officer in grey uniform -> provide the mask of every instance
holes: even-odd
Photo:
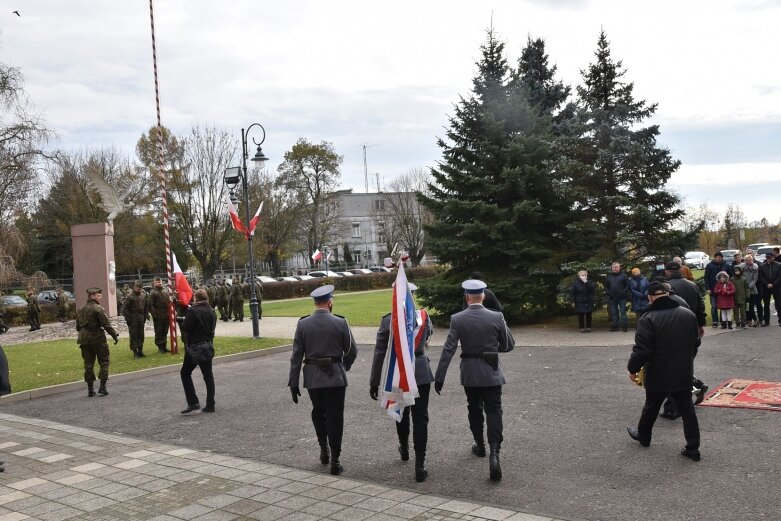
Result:
[[[334,285],[326,285],[316,289],[310,294],[314,300],[315,312],[300,319],[295,332],[289,377],[289,385],[293,401],[297,403],[300,395],[299,380],[302,364],[304,365],[304,386],[308,391],[313,407],[311,415],[317,437],[321,448],[320,457],[322,464],[331,464],[329,472],[333,475],[342,474],[343,468],[339,461],[343,430],[343,415],[347,380],[346,375],[357,356],[357,347],[346,318],[332,314]]]
[[[512,351],[515,341],[501,313],[487,309],[482,305],[486,283],[471,279],[462,283],[468,308],[452,316],[448,336],[444,345],[435,376],[435,391],[439,394],[443,387],[448,367],[460,341],[461,345],[461,381],[467,397],[469,425],[474,437],[472,452],[479,457],[485,457],[486,453],[483,433],[484,413],[490,452],[489,463],[490,479],[500,480],[502,475],[499,459],[499,452],[502,439],[502,412],[501,405],[502,385],[506,383],[499,361],[498,353]]]
[[[413,405],[404,408],[401,421],[396,423],[396,428],[399,441],[399,452],[403,461],[409,461],[410,412],[412,417],[413,431],[413,446],[415,453],[415,478],[417,482],[423,482],[428,474],[424,464],[427,444],[428,410],[430,387],[433,377],[426,349],[432,330],[431,320],[425,314],[425,323],[420,326],[422,330],[417,343],[414,348],[415,358],[415,379],[419,394]],[[389,343],[391,328],[391,312],[383,317],[377,334],[373,361],[370,376],[370,397],[374,400],[378,400],[381,374]],[[418,288],[412,283],[408,283],[410,291],[414,292]]]

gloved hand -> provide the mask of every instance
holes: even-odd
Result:
[[[291,386],[290,389],[292,397],[293,402],[296,404],[298,403],[298,397],[301,396],[300,388],[296,386]]]
[[[379,389],[378,386],[370,386],[369,394],[371,399],[376,401],[378,398]]]
[[[444,382],[435,381],[435,392],[439,395],[441,395],[441,391],[443,387],[444,383]]]
[[[114,343],[115,346],[117,344],[119,339],[117,338],[119,337],[113,337]]]

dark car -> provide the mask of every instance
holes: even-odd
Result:
[[[56,290],[45,290],[40,292],[37,297],[39,303],[57,303],[57,294]],[[75,303],[75,298],[73,294],[67,290],[63,290],[63,293],[65,293],[68,299],[69,303]]]

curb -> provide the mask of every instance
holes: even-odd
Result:
[[[38,398],[60,394],[84,388],[85,382],[78,381],[23,391],[6,395],[0,397],[0,405],[30,400]],[[213,360],[213,364],[219,364],[265,356],[292,350],[292,344],[220,356],[216,356]],[[141,378],[176,372],[182,368],[179,363],[118,374],[110,376],[111,380],[117,382],[130,381]]]

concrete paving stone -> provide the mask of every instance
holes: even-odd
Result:
[[[323,517],[329,516],[334,513],[347,508],[343,505],[326,501],[317,501],[309,505],[300,509],[303,512],[317,514]]]
[[[352,491],[372,496],[376,496],[381,494],[390,490],[388,487],[368,483],[356,488],[352,489]]]
[[[386,510],[392,507],[397,504],[396,502],[391,500],[375,497],[371,497],[363,501],[354,505],[356,507],[377,512],[381,512]]]
[[[108,477],[113,475],[124,470],[115,467],[109,466],[103,467],[90,472],[90,474],[99,477]]]
[[[58,483],[48,481],[42,484],[31,487],[25,490],[27,492],[34,495],[38,495],[45,492],[59,488],[63,486]]]
[[[397,519],[393,516],[385,513],[379,512],[381,513],[376,513],[366,519],[366,521],[397,521]]]
[[[197,503],[200,504],[217,509],[220,509],[228,505],[241,501],[242,499],[241,497],[228,494],[220,494],[208,497],[198,500]]]
[[[70,468],[69,470],[82,473],[86,473],[100,469],[107,466],[101,463],[94,462]]]
[[[30,516],[17,512],[11,512],[11,513],[0,515],[0,521],[20,521],[30,519]]]
[[[30,494],[17,490],[17,491],[5,494],[0,497],[0,505],[4,505],[30,496]]]
[[[158,464],[148,463],[148,470],[146,467],[142,468],[137,467],[137,471],[145,474],[159,478],[165,478],[174,474],[180,472],[179,469],[156,465]]]
[[[188,520],[192,519],[210,512],[214,511],[214,508],[208,506],[197,504],[191,504],[166,513],[169,515],[178,518]]]
[[[267,465],[252,461],[248,461],[236,467],[241,469],[253,472],[258,472],[267,466]]]
[[[61,509],[62,505],[56,502],[44,500],[38,504],[19,510],[31,516],[36,516],[56,510]]]
[[[328,500],[339,493],[332,489],[325,487],[317,487],[301,492],[300,495],[320,500]]]
[[[4,504],[3,507],[11,511],[23,511],[27,508],[33,507],[49,501],[44,498],[35,496],[31,496],[19,500]]]
[[[50,500],[59,500],[64,497],[80,492],[79,490],[68,486],[64,486],[60,488],[55,489],[39,494],[39,496],[43,497]]]
[[[336,521],[362,521],[375,514],[374,512],[353,507],[347,507],[342,510],[329,514],[329,519],[332,519]]]
[[[107,494],[106,497],[116,501],[123,502],[128,501],[135,498],[146,495],[148,493],[147,491],[135,488],[125,488],[113,493]]]
[[[291,471],[278,476],[291,480],[297,481],[301,481],[316,474],[307,471],[297,470],[291,470]]]
[[[58,453],[42,458],[38,458],[42,461],[48,463],[53,463],[64,460],[69,459],[74,457],[70,454]]]
[[[277,488],[277,490],[294,494],[299,494],[306,491],[316,487],[317,486],[309,483],[297,482],[295,481]]]
[[[9,441],[9,442],[0,443],[0,450],[3,450],[12,447],[20,445],[18,442]]]
[[[239,517],[238,514],[228,512],[224,511],[214,511],[204,515],[194,518],[193,521],[231,521]]]
[[[165,451],[165,454],[167,454],[171,456],[180,456],[188,454],[192,454],[196,452],[195,450],[184,448],[175,448],[177,449],[173,449]]]
[[[320,521],[321,517],[317,515],[304,512],[294,512],[290,514],[281,518],[280,517],[280,521]]]
[[[152,454],[137,459],[142,459],[146,461],[153,462],[158,462],[163,460],[167,460],[171,457],[166,454],[157,452],[153,452]]]
[[[331,488],[335,488],[341,491],[353,490],[366,484],[365,482],[357,481],[349,479],[341,478],[325,485]]]
[[[264,492],[251,497],[251,500],[269,504],[274,504],[285,500],[291,497],[293,495],[288,493],[275,490],[271,489]]]
[[[289,484],[291,481],[287,479],[275,476],[270,476],[255,482],[255,484],[267,488],[271,489],[280,487]]]
[[[180,458],[171,458],[167,458],[156,460],[156,463],[174,468],[185,470],[192,470],[200,468],[206,465],[202,462]]]
[[[514,515],[516,512],[508,510],[487,506],[481,506],[480,508],[469,513],[470,515],[495,521],[502,521]]]
[[[112,457],[105,458],[100,460],[100,462],[104,464],[106,466],[113,466],[119,463],[127,461],[129,459],[122,456],[110,456]]]
[[[120,483],[110,482],[103,485],[98,486],[90,488],[89,491],[95,494],[106,497],[110,494],[126,489],[127,485]]]
[[[84,446],[80,448],[80,450],[92,453],[95,453],[100,452],[104,450],[104,447],[92,444],[86,446]]]
[[[126,461],[120,462],[113,465],[112,466],[122,469],[131,469],[139,467],[150,464],[149,462],[143,460],[137,459],[131,459]]]
[[[28,456],[45,451],[45,449],[38,447],[28,447],[30,448],[22,449],[11,453],[14,455],[19,456]]]
[[[76,507],[87,512],[92,512],[97,510],[102,509],[115,504],[116,502],[115,500],[105,497],[97,497],[97,498],[85,501],[75,505],[70,505]]]
[[[123,484],[133,486],[139,483],[148,482],[157,478],[131,470],[121,470],[105,478],[109,481]]]
[[[242,499],[235,502],[219,508],[223,510],[235,513],[239,515],[245,515],[266,507],[268,505],[266,504],[247,499]]]
[[[335,477],[328,475],[324,474],[316,475],[312,476],[301,481],[312,484],[317,485],[325,485],[334,482],[339,480]]]
[[[263,467],[265,468],[260,469],[259,472],[266,475],[271,476],[277,476],[285,473],[289,471],[289,468],[284,467],[277,465],[267,465]]]
[[[64,506],[63,508],[45,513],[38,514],[36,517],[43,521],[63,521],[84,513],[83,511],[73,507],[68,506]]]
[[[244,485],[230,491],[228,494],[239,497],[244,499],[266,492],[269,488],[253,485]]]
[[[82,491],[74,494],[69,495],[59,499],[58,501],[68,506],[73,506],[81,509],[81,503],[95,500],[100,498],[100,496],[86,492]]]
[[[212,471],[210,470],[205,470],[201,472],[201,473],[223,478],[232,478],[246,473],[246,471],[240,469],[221,467],[217,467],[217,470]]]
[[[230,478],[234,481],[250,484],[253,484],[260,480],[265,478],[265,476],[255,471],[252,471]],[[199,469],[194,469],[194,472],[199,472]]]
[[[203,476],[198,473],[190,471],[185,471],[179,470],[178,472],[165,477],[165,479],[169,480],[176,483],[181,483],[197,479]]]
[[[179,518],[177,518],[167,515],[160,515],[149,519],[149,520],[146,521],[179,521]]]
[[[394,489],[389,489],[377,495],[379,496],[377,497],[393,500],[401,503],[409,501],[411,499],[420,495],[419,493],[404,490]]]
[[[81,473],[76,473],[69,476],[54,480],[58,483],[65,485],[75,485],[75,484],[90,480],[99,479],[90,475]]]
[[[298,511],[318,502],[318,500],[302,496],[293,495],[285,500],[278,504],[287,508]]]
[[[451,500],[436,507],[441,510],[465,514],[471,513],[473,511],[479,508],[482,505],[460,501],[455,500]]]
[[[46,477],[50,481],[57,481],[60,479],[72,476],[79,474],[78,472],[75,472],[68,469],[57,471],[49,473],[48,472]]]
[[[362,494],[349,491],[344,491],[344,492],[333,494],[328,498],[329,501],[341,504],[348,506],[352,506],[365,500],[370,497]]]
[[[84,480],[68,485],[74,488],[84,491],[90,491],[92,488],[112,484],[113,482],[104,478],[97,478],[97,477],[90,480]]]
[[[531,514],[523,513],[517,513],[512,516],[506,519],[505,521],[556,521],[552,518],[539,516]]]
[[[406,503],[397,503],[386,512],[391,512],[400,519],[413,519],[430,509],[428,507]]]
[[[260,521],[275,521],[291,513],[291,510],[275,505],[269,505],[265,507],[250,513],[245,516]]]
[[[123,456],[128,458],[135,459],[143,458],[150,455],[156,454],[155,452],[144,449],[141,450],[125,454],[123,454]]]

